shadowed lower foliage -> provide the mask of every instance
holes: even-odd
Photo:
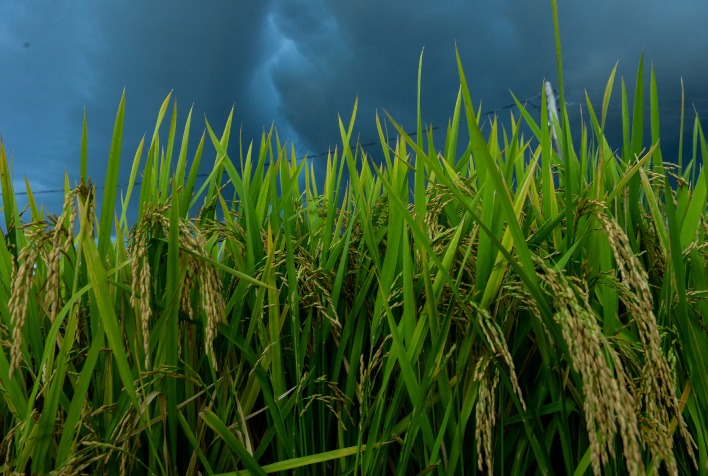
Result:
[[[298,160],[271,130],[258,145],[229,150],[231,115],[219,137],[208,123],[192,158],[187,158],[191,111],[179,140],[175,104],[165,140],[160,129],[171,99],[165,98],[145,157],[140,142],[118,218],[109,204],[96,213],[95,188],[85,175],[76,189],[68,185],[60,216],[44,216],[28,187],[29,208],[18,210],[4,148],[0,146],[0,166],[5,229],[0,245],[0,428],[0,466],[4,473],[217,474],[292,474],[643,474],[660,470],[672,474],[707,473],[708,255],[707,174],[698,164],[708,149],[698,118],[693,126],[693,156],[678,168],[663,160],[656,126],[650,139],[643,137],[643,66],[640,61],[632,119],[623,83],[624,142],[617,151],[604,138],[604,122],[614,81],[613,70],[599,116],[588,101],[588,123],[580,124],[579,143],[574,143],[563,105],[559,121],[550,121],[545,105],[537,119],[524,110],[504,127],[496,120],[481,124],[460,65],[460,89],[444,144],[437,144],[419,119],[415,140],[391,118],[386,119],[399,137],[394,147],[383,146],[379,164],[351,144],[357,105],[348,124],[340,121],[342,148],[327,157],[325,181],[317,183],[311,162]],[[116,203],[124,100],[119,105],[103,203]],[[215,147],[216,157],[210,175],[198,189],[197,174],[206,139]],[[652,73],[650,121],[658,125],[657,91]],[[135,225],[125,219],[130,202],[139,209]],[[379,117],[380,143],[389,144]],[[85,132],[81,171],[87,159]]]

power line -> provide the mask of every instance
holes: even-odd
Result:
[[[481,116],[487,116],[494,115],[505,110],[511,109],[517,106],[516,101],[495,109],[482,112]],[[40,195],[64,193],[64,188],[55,188],[53,189],[45,189],[33,191],[31,195]],[[527,104],[540,111],[540,106],[533,103],[530,101],[541,96],[541,92],[527,97],[520,102]],[[321,152],[311,155],[300,156],[300,160],[320,158],[327,156],[331,153],[331,149],[325,152]],[[362,144],[358,144],[358,147],[365,148],[383,144],[379,139],[378,141],[372,141]],[[20,191],[15,193],[16,196],[28,195],[28,191]],[[200,178],[207,177],[211,173],[200,173],[195,176]],[[127,187],[130,183],[119,183],[118,188],[122,188]],[[438,130],[441,126],[434,126],[428,129],[429,131]],[[138,185],[142,184],[142,180],[136,180],[132,185]],[[105,185],[95,185],[95,189],[104,189]],[[406,132],[410,136],[416,136],[418,132]],[[397,137],[387,139],[387,143],[397,140]]]

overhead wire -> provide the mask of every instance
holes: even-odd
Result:
[[[487,116],[494,115],[502,111],[516,107],[518,103],[514,102],[497,108],[482,112],[481,116]],[[40,195],[60,193],[65,193],[64,188],[55,188],[51,189],[32,190],[32,195]],[[535,109],[540,110],[540,106],[530,101],[541,96],[541,92],[527,97],[520,101],[523,104],[527,104]],[[311,154],[307,154],[300,158],[300,160],[320,158],[327,156],[331,153],[331,150]],[[365,148],[383,144],[380,140],[357,144],[358,147]],[[28,195],[27,190],[15,192],[16,196]],[[130,184],[125,182],[117,184],[119,189],[126,187]],[[208,176],[210,173],[200,173],[195,176],[201,178]],[[426,130],[438,130],[441,126],[432,126]],[[95,189],[104,189],[105,185],[95,185]],[[139,185],[143,182],[137,179],[132,185]],[[407,134],[411,136],[417,135],[417,132],[408,132]],[[387,142],[396,141],[395,137],[387,139]]]
[[[497,108],[482,112],[482,116],[494,115],[505,110],[511,109],[517,106],[516,101]],[[540,110],[542,106],[531,101],[541,96],[541,92],[519,101],[524,104],[530,106],[536,110]],[[50,189],[44,189],[33,191],[33,195],[64,193],[64,188],[54,188]],[[306,155],[300,158],[300,160],[327,157],[331,152],[331,150]],[[383,144],[380,141],[372,141],[358,145],[359,147],[364,148]],[[572,107],[577,106],[583,107],[583,104],[578,102],[566,102],[566,106]],[[18,196],[28,195],[28,191],[19,191],[14,194]],[[681,114],[664,114],[663,117],[679,117]],[[208,176],[208,172],[195,175],[202,178]],[[607,114],[615,115],[620,113],[614,110],[610,110]],[[120,188],[126,187],[129,183],[121,183],[117,185]],[[428,130],[437,130],[441,126],[434,126]],[[103,189],[104,185],[96,185],[96,189]],[[134,182],[134,186],[143,183],[139,180]],[[610,104],[610,109],[616,109],[618,106]],[[408,135],[415,136],[418,132],[409,132]],[[396,137],[388,139],[388,142],[395,141]],[[664,107],[659,109],[665,110]]]

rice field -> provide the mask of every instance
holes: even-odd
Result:
[[[460,88],[443,143],[435,143],[431,128],[422,123],[420,99],[416,134],[410,134],[389,115],[376,118],[382,145],[378,162],[353,143],[358,105],[340,122],[341,146],[327,157],[325,179],[317,182],[311,161],[299,160],[271,129],[256,142],[230,149],[231,117],[217,130],[208,121],[192,156],[190,151],[191,112],[181,117],[170,95],[159,110],[153,135],[134,151],[129,187],[118,189],[125,95],[118,108],[100,208],[94,183],[87,175],[87,126],[85,121],[78,185],[66,180],[64,206],[59,215],[44,215],[28,184],[28,208],[19,210],[4,145],[0,145],[0,176],[5,230],[0,241],[0,464],[3,474],[647,474],[708,474],[708,177],[703,164],[708,148],[698,117],[680,122],[690,140],[674,158],[661,154],[658,96],[653,70],[647,85],[641,60],[632,99],[622,80],[617,94],[613,69],[599,107],[587,102],[587,121],[571,126],[564,103],[561,61],[559,65],[559,116],[544,104],[537,118],[518,103],[519,114],[485,122],[473,99],[458,55]],[[622,97],[622,144],[609,144],[605,137],[606,112],[613,93]],[[201,162],[214,161],[206,181],[197,180]],[[131,205],[139,210],[134,224],[127,219]],[[216,150],[215,159],[202,157],[210,146]],[[642,134],[647,120],[652,134]]]

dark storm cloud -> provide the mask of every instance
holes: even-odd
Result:
[[[31,177],[33,189],[43,189],[61,184],[64,170],[73,165],[68,163],[68,147],[77,148],[80,135],[72,135],[72,131],[81,127],[81,109],[87,91],[91,91],[93,83],[89,67],[81,53],[85,38],[94,36],[90,26],[81,21],[76,8],[69,6],[60,9],[31,2],[4,2],[0,8],[0,53],[2,60],[0,71],[0,132],[10,155],[15,150],[14,179],[19,189],[24,189],[23,176]]]
[[[584,93],[586,88],[594,104],[599,107],[606,82],[614,63],[618,61],[618,73],[608,118],[608,135],[614,147],[619,147],[621,111],[620,102],[620,78],[625,80],[631,104],[640,53],[644,52],[645,68],[644,81],[648,91],[650,69],[654,65],[658,86],[661,123],[661,144],[665,160],[677,161],[677,155],[681,101],[681,78],[684,82],[687,119],[693,120],[693,105],[704,117],[708,116],[708,67],[702,52],[708,51],[708,36],[701,34],[708,16],[708,8],[705,3],[695,0],[685,0],[669,4],[654,0],[646,1],[630,0],[621,2],[606,1],[580,4],[572,9],[561,10],[561,32],[563,39],[564,63],[568,102],[585,104]],[[648,112],[648,92],[645,92],[645,100]],[[649,144],[647,125],[645,145]]]
[[[249,2],[245,7],[233,2],[207,2],[196,9],[193,1],[173,2],[133,2],[127,7],[124,2],[93,7],[93,20],[101,26],[100,45],[91,53],[99,90],[88,99],[88,110],[98,112],[98,124],[92,122],[92,129],[104,134],[104,143],[108,143],[116,107],[122,90],[126,89],[126,128],[128,137],[138,138],[152,130],[158,107],[171,90],[178,103],[179,120],[184,121],[189,108],[194,105],[193,128],[201,133],[205,125],[202,118],[205,114],[216,130],[222,128],[231,107],[235,108],[234,127],[237,131],[242,122],[247,136],[254,135],[273,121],[272,93],[257,80],[258,73],[271,53],[263,32],[269,6],[269,2]],[[125,145],[134,148],[136,143]]]
[[[334,144],[339,135],[336,119],[337,112],[348,120],[355,97],[359,98],[359,127],[364,141],[376,137],[373,121],[375,111],[385,110],[409,128],[415,128],[417,73],[419,57],[424,49],[422,84],[423,120],[443,127],[450,116],[459,86],[454,47],[459,48],[475,100],[484,99],[485,109],[501,107],[511,102],[510,89],[522,98],[538,93],[543,79],[555,72],[552,32],[548,27],[530,27],[534,16],[548,25],[549,7],[542,12],[535,6],[506,2],[494,2],[481,7],[470,2],[437,3],[417,1],[403,3],[378,1],[314,3],[303,1],[282,3],[274,12],[275,22],[293,43],[301,60],[275,69],[274,76],[283,101],[281,108],[285,118],[308,144]],[[312,11],[307,17],[316,18],[310,27],[292,27],[305,11]],[[312,127],[314,115],[319,127]]]
[[[204,113],[216,129],[221,129],[232,104],[235,108],[234,129],[243,124],[244,139],[255,138],[274,121],[281,139],[294,141],[299,152],[318,153],[339,142],[338,113],[347,122],[355,99],[359,97],[358,133],[364,142],[377,138],[373,117],[385,109],[408,129],[415,128],[418,57],[423,49],[423,121],[444,127],[452,111],[459,84],[455,59],[455,44],[459,49],[475,103],[490,111],[511,103],[510,89],[521,99],[540,93],[543,78],[557,81],[550,1],[434,2],[420,0],[339,2],[316,0],[240,2],[228,1],[6,2],[0,5],[0,132],[9,150],[15,152],[15,178],[19,188],[25,174],[36,189],[59,187],[65,169],[76,179],[82,113],[85,105],[89,120],[90,174],[101,183],[115,112],[123,87],[127,96],[123,180],[127,175],[134,150],[142,135],[151,133],[158,107],[170,89],[178,101],[181,125],[190,106],[194,103],[193,142],[202,130]],[[639,55],[644,51],[648,73],[650,62],[656,65],[662,108],[662,145],[675,140],[681,76],[686,84],[686,98],[708,115],[708,66],[703,57],[708,48],[708,35],[701,34],[708,12],[704,1],[684,0],[668,4],[654,0],[561,2],[560,15],[567,102],[575,111],[584,101],[585,89],[597,105],[611,69],[619,61],[618,78],[625,77],[631,95]],[[620,110],[615,102],[609,112],[615,118]]]
[[[77,177],[83,108],[87,111],[89,130],[89,176],[102,184],[115,115],[121,92],[126,90],[126,112],[121,181],[127,181],[131,160],[140,138],[151,133],[159,106],[171,89],[178,102],[180,125],[185,120],[188,109],[193,104],[193,142],[204,128],[203,116],[207,115],[217,131],[222,128],[231,107],[235,106],[234,131],[243,126],[245,137],[254,137],[270,126],[276,115],[275,91],[261,72],[273,54],[271,41],[265,33],[270,2],[237,3],[228,1],[208,2],[198,7],[190,1],[156,2],[87,3],[79,6],[64,2],[3,5],[1,34],[0,54],[6,67],[0,68],[0,130],[9,152],[15,156],[14,174],[17,191],[24,191],[23,177],[27,175],[35,191],[62,188],[64,170],[68,171],[73,182]],[[39,197],[54,210],[61,201],[60,194]]]
[[[355,96],[359,97],[362,128],[371,127],[374,108],[385,108],[402,121],[414,126],[417,63],[420,51],[424,48],[423,91],[424,118],[443,125],[450,114],[458,85],[453,47],[458,46],[475,101],[483,100],[486,107],[493,109],[510,103],[509,89],[522,98],[539,92],[544,78],[555,82],[557,72],[553,39],[550,2],[494,2],[481,6],[472,2],[448,2],[443,4],[421,1],[401,3],[372,1],[358,2],[287,2],[285,7],[274,9],[276,22],[294,45],[299,60],[282,64],[274,73],[281,98],[284,117],[307,142],[320,143],[338,134],[333,118],[337,112],[347,115]],[[625,76],[631,95],[639,56],[644,50],[647,73],[651,62],[655,62],[661,95],[667,103],[663,110],[674,111],[680,94],[679,76],[686,78],[687,97],[700,101],[708,72],[699,52],[708,50],[708,35],[697,35],[706,19],[706,7],[698,2],[678,2],[669,8],[665,3],[638,1],[618,2],[600,1],[560,7],[567,99],[572,104],[583,103],[586,88],[594,100],[598,100],[613,66],[619,61],[618,78]],[[312,127],[313,115],[320,120],[321,127]]]

